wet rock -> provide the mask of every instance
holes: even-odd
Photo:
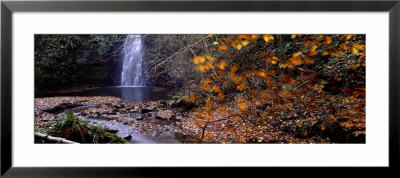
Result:
[[[176,116],[175,115],[171,115],[168,119],[169,120],[176,120]]]
[[[167,104],[167,102],[165,100],[161,100],[160,103],[161,106],[166,106]]]
[[[156,115],[158,116],[153,117],[156,119],[163,120],[167,120],[167,118],[163,118],[163,117]]]
[[[151,112],[155,110],[157,108],[153,107],[151,108],[142,108],[140,111],[142,114]]]
[[[138,110],[130,109],[131,110],[127,110],[127,112],[132,113],[138,113],[139,111]]]
[[[44,109],[43,111],[54,114],[58,114],[62,112],[64,112],[64,110],[75,108],[80,106],[84,106],[80,104],[66,103],[62,103],[52,108]]]
[[[134,119],[138,121],[145,119],[144,118],[143,116],[139,116]]]
[[[105,105],[110,107],[113,106],[113,103],[105,103]]]
[[[130,135],[128,135],[123,138],[128,141],[132,139],[132,136]]]
[[[106,128],[106,131],[110,133],[117,133],[119,131],[117,130]]]

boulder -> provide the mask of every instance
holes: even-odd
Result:
[[[157,108],[153,107],[148,107],[150,108],[142,108],[140,111],[142,114],[151,112],[155,110]]]
[[[130,135],[128,135],[124,137],[125,141],[126,139],[127,141],[132,139],[132,136]]]
[[[84,106],[80,104],[66,103],[62,103],[52,108],[44,109],[43,111],[54,114],[58,114],[63,112],[68,109],[77,108],[75,107]]]
[[[144,119],[144,117],[143,116],[139,116],[134,119],[139,121]]]

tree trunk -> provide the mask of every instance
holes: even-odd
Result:
[[[78,143],[73,141],[67,140],[63,138],[49,136],[44,134],[34,132],[36,133],[34,133],[35,139],[35,143],[57,143],[74,144],[80,144]]]
[[[283,46],[283,40],[282,35],[278,35],[279,41],[280,54],[281,60],[282,62],[286,61]]]

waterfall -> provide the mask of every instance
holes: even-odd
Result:
[[[143,41],[141,35],[127,35],[123,45],[123,66],[121,76],[121,86],[145,86],[146,84],[147,79],[147,75],[142,73],[145,71],[145,66],[143,62],[143,54],[142,50],[143,46]]]

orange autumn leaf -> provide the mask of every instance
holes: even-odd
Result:
[[[236,88],[237,90],[242,91],[246,89],[246,86],[245,85],[241,83],[242,84],[239,84]]]
[[[243,44],[241,45],[245,47],[246,46],[249,44],[249,41],[247,40],[243,41],[242,42],[241,44]]]
[[[221,40],[220,45],[218,48],[219,51],[223,51],[227,50],[227,47],[223,41],[222,42]]]
[[[304,60],[304,63],[307,64],[313,64],[314,62],[314,60],[308,59],[308,58]]]
[[[231,68],[231,72],[234,73],[239,69],[239,65],[238,64],[234,64]]]
[[[238,50],[241,50],[243,46],[241,45],[243,44],[238,44],[234,47]]]
[[[322,43],[326,45],[333,43],[332,42],[332,37],[328,36],[324,39],[326,40]]]
[[[297,53],[293,54],[291,58],[289,58],[289,62],[294,65],[296,66],[301,65],[304,63],[299,57],[303,54],[300,52]]]
[[[321,40],[324,36],[322,35],[318,35],[316,38],[317,41]]]
[[[357,44],[353,44],[353,47],[359,50],[363,50],[364,48],[364,46],[362,45]]]
[[[225,61],[218,61],[220,62],[216,63],[216,65],[219,69],[224,70],[226,66],[227,65]]]
[[[354,48],[351,48],[352,55],[353,54],[358,54],[358,50],[357,49],[353,47]]]
[[[274,40],[274,37],[271,35],[263,35],[263,39],[268,43],[270,40]]]
[[[226,74],[226,72],[224,71],[216,71],[217,75],[220,77],[224,77]]]
[[[199,65],[196,69],[201,72],[205,72],[206,71],[206,67],[202,65]]]
[[[240,110],[245,111],[247,108],[247,106],[243,103],[238,103],[238,106]]]
[[[200,56],[195,56],[192,61],[193,61],[194,64],[204,63],[205,62],[205,58]]]
[[[262,71],[259,71],[255,74],[258,76],[262,77],[266,77],[267,75],[265,70],[260,70]]]
[[[196,103],[196,96],[192,93],[190,94],[188,95],[190,96],[183,98],[183,101],[187,103],[192,103],[192,104]]]
[[[265,79],[267,80],[267,85],[271,85],[275,82],[274,81],[273,77],[269,76],[268,75]]]
[[[350,40],[352,36],[353,35],[347,35],[346,38],[346,40]]]

